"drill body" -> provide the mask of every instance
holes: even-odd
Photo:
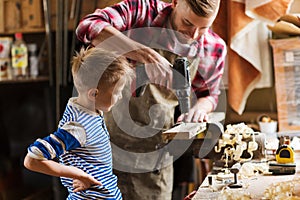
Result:
[[[188,61],[186,58],[182,57],[183,58],[178,58],[176,59],[174,64],[173,65],[173,86],[172,86],[179,103],[179,106],[181,113],[188,113],[190,109],[190,97],[191,87],[190,72],[189,68]]]
[[[172,88],[174,91],[179,103],[179,106],[181,113],[185,113],[189,112],[190,108],[190,98],[191,86],[190,73],[189,66],[187,58],[183,57],[181,57],[176,59],[173,65],[173,83]],[[137,72],[136,81],[136,85],[137,87],[136,92],[136,96],[138,97],[142,95],[144,93],[146,85],[150,82],[145,70],[145,65],[141,65],[136,67],[136,74]]]

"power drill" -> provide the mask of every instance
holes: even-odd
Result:
[[[189,66],[187,58],[183,57],[178,57],[175,61],[173,65],[173,83],[172,88],[175,92],[175,94],[178,100],[181,113],[185,113],[189,112],[190,108],[190,92],[191,86],[190,73]],[[143,64],[141,65],[136,67],[136,87],[137,85],[136,93],[136,97],[142,96],[145,90],[147,84],[151,83],[150,82],[145,70],[145,66]]]
[[[190,91],[191,89],[190,72],[187,58],[183,57],[184,58],[178,58],[176,59],[174,64],[173,65],[173,89],[175,90],[175,94],[177,97],[179,104],[179,106],[181,113],[188,113],[190,109]]]

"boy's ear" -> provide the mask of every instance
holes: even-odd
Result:
[[[88,98],[93,101],[94,101],[98,94],[98,89],[94,88],[92,90],[91,88],[88,92]]]

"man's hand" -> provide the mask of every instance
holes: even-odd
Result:
[[[211,101],[204,97],[205,98],[199,98],[196,103],[190,110],[188,113],[182,114],[178,117],[177,122],[207,122],[208,120],[208,113],[212,111],[213,109],[213,105]]]
[[[144,46],[139,49],[130,52],[125,55],[127,57],[131,59],[140,63],[144,64],[145,70],[148,77],[151,83],[159,85],[165,87],[169,89],[172,89],[172,82],[173,78],[172,65],[169,61],[154,50],[150,48]],[[138,67],[140,66],[135,66]]]
[[[85,190],[89,188],[93,185],[102,185],[102,184],[91,176],[89,175],[86,176],[86,177],[79,179],[73,179],[73,192],[77,192]]]
[[[154,83],[171,89],[173,76],[171,67],[172,65],[167,59],[162,56],[157,52],[151,48],[144,45],[129,38],[123,34],[118,30],[111,26],[108,26],[103,29],[101,33],[97,37],[93,39],[92,44],[96,46],[121,53],[125,53],[124,55],[128,58],[137,62],[145,65],[145,69],[151,83]]]
[[[147,48],[148,49],[143,49],[144,53],[142,54],[146,53],[147,56],[144,61],[145,65],[145,69],[149,79],[151,83],[154,83],[167,88],[170,89],[172,88],[173,73],[172,72],[172,64],[153,49]]]
[[[208,121],[208,113],[207,115],[206,111],[200,109],[196,109],[194,106],[193,108],[191,108],[189,112],[184,114],[181,114],[178,118],[177,122],[204,122]]]

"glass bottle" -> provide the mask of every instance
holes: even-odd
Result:
[[[39,73],[38,64],[37,47],[37,45],[33,43],[26,45],[28,46],[29,58],[29,71],[30,77],[35,78],[37,77]]]
[[[27,76],[28,58],[28,50],[25,41],[24,42],[22,33],[15,33],[15,40],[12,45],[11,51],[12,61],[12,65],[13,73],[14,77],[18,78],[19,77],[25,77]]]

